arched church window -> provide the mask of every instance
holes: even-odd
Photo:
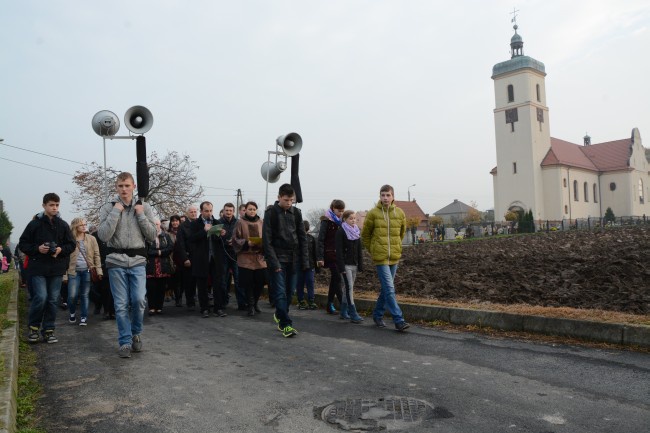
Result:
[[[598,203],[598,195],[597,186],[595,182],[593,185],[593,199],[594,203]]]
[[[513,85],[508,85],[507,89],[508,95],[508,102],[514,102],[514,89]]]
[[[643,181],[644,180],[640,179],[638,181],[638,188],[639,200],[640,204],[644,204],[644,198]]]
[[[573,184],[574,196],[574,201],[578,201],[579,199],[578,184],[577,180],[574,180]]]
[[[567,214],[568,214],[568,207],[566,204],[564,207],[564,213]]]
[[[588,202],[588,183],[586,182],[584,182],[583,187],[584,201],[587,202]]]
[[[563,187],[565,187],[566,189],[567,185],[567,179],[565,178],[563,178]]]
[[[540,86],[538,83],[536,86],[536,91],[537,101],[540,102],[541,102],[540,91]]]

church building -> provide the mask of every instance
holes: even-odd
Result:
[[[493,68],[495,99],[494,113],[497,165],[491,172],[493,179],[495,221],[503,220],[507,211],[531,211],[536,221],[554,221],[603,217],[607,208],[611,207],[616,216],[641,216],[650,213],[650,207],[645,203],[650,187],[650,180],[648,162],[638,129],[634,127],[629,138],[596,144],[592,144],[589,136],[585,136],[581,145],[551,137],[549,115],[545,89],[545,67],[543,63],[523,54],[523,38],[517,32],[518,27],[515,23],[511,44],[511,59],[497,64]]]

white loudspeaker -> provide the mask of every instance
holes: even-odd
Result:
[[[153,124],[153,115],[145,106],[134,106],[129,108],[125,114],[124,120],[125,124],[130,131],[136,134],[143,134],[150,130]]]
[[[302,147],[302,140],[301,136],[297,133],[292,132],[282,136],[278,137],[276,141],[277,145],[281,147],[284,153],[288,156],[293,156],[297,155],[300,151]]]
[[[93,129],[98,135],[103,136],[114,136],[118,131],[120,127],[120,123],[119,119],[116,114],[108,110],[103,110],[96,113],[93,117],[91,123]]]
[[[262,164],[261,171],[262,176],[266,181],[270,183],[274,183],[278,181],[282,172],[286,170],[287,166],[286,162],[282,161],[276,163],[268,161]]]

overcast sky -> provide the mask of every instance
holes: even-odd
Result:
[[[367,210],[376,202],[381,184],[392,183],[398,200],[407,200],[408,186],[424,212],[432,214],[456,199],[477,203],[480,211],[493,207],[491,170],[496,164],[492,66],[510,58],[511,12],[516,6],[525,54],[545,63],[551,136],[580,144],[586,131],[596,143],[629,137],[634,126],[650,141],[650,3],[646,0],[524,1],[312,0],[200,1],[180,0],[88,2],[90,1],[3,1],[0,18],[0,136],[6,144],[80,162],[103,161],[102,140],[91,128],[91,118],[100,110],[111,110],[121,118],[131,105],[148,106],[156,121],[146,136],[148,153],[179,150],[199,163],[198,179],[217,208],[235,198],[235,189],[264,206],[266,185],[259,172],[278,136],[297,131],[304,139],[299,169],[305,210],[327,207],[333,198],[343,199],[350,209]],[[43,193],[54,191],[62,197],[62,216],[69,221],[75,216],[68,192],[74,187],[70,176],[27,166],[22,163],[71,174],[84,166],[0,145],[0,198],[16,228],[12,237],[16,242],[31,215],[40,210]],[[108,165],[135,173],[135,145],[131,140],[107,141]],[[287,170],[278,183],[269,185],[269,203],[275,199],[279,185],[291,179]],[[117,135],[129,134],[124,124]]]

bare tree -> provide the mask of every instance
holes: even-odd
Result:
[[[167,217],[174,214],[180,214],[190,205],[198,201],[203,194],[203,187],[196,185],[196,173],[199,167],[188,155],[181,155],[172,150],[160,158],[156,152],[151,153],[148,159],[149,175],[149,194],[146,201],[153,207],[155,214],[160,217]],[[94,162],[89,167],[76,172],[73,181],[78,188],[72,191],[66,191],[72,198],[76,211],[84,215],[90,224],[99,224],[99,210],[107,199],[104,194],[104,171],[102,166]],[[110,199],[113,195],[115,180],[120,171],[110,167],[106,173]]]
[[[310,230],[314,233],[318,233],[320,225],[320,220],[321,216],[325,215],[327,209],[323,208],[318,209],[311,209],[307,211],[303,214],[303,219],[308,221],[310,225]]]

